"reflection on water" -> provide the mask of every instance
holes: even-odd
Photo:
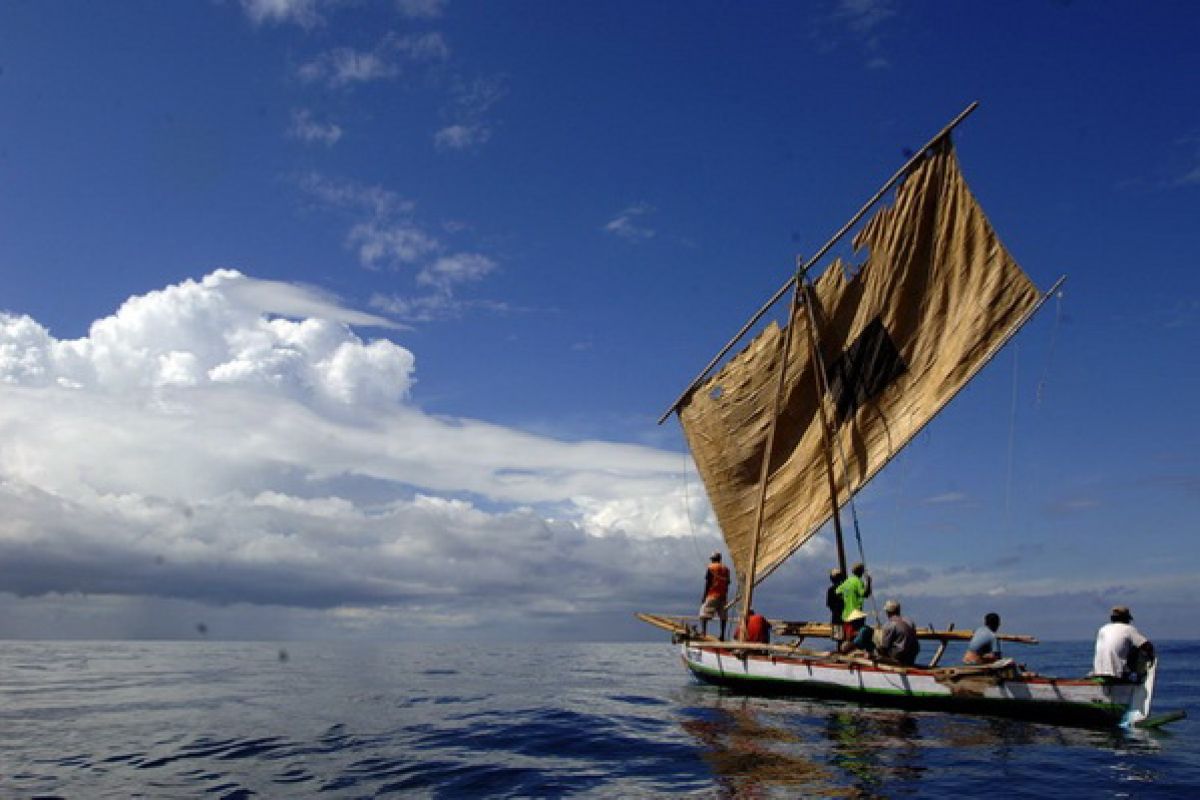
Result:
[[[1159,779],[1140,757],[1159,750],[1163,733],[1076,729],[1005,719],[870,708],[841,703],[740,696],[713,687],[691,691],[680,727],[700,746],[702,757],[713,771],[720,797],[836,797],[867,798],[950,794],[942,769],[952,752],[961,785],[964,765],[982,788],[997,775],[1021,774],[1030,752],[1045,750],[1052,765],[1080,747],[1090,754],[1106,752],[1116,756],[1108,765],[1113,782],[1153,784]],[[1044,769],[1050,779],[1070,770],[1060,764]],[[1025,787],[1036,797],[1038,783]]]
[[[881,786],[896,780],[911,781],[918,779],[925,768],[920,761],[920,751],[916,744],[919,735],[917,721],[908,713],[890,713],[856,710],[833,711],[827,718],[826,734],[833,747],[831,761],[852,778],[856,797],[874,797]]]
[[[327,797],[333,800],[391,795],[433,797],[728,797],[953,798],[1002,792],[1006,798],[1187,797],[1200,782],[1200,756],[1194,747],[1200,680],[1200,647],[1163,645],[1163,662],[1176,665],[1161,686],[1161,706],[1193,712],[1170,732],[1091,731],[999,719],[869,708],[843,703],[743,696],[688,681],[672,648],[638,645],[440,646],[225,643],[203,641],[154,643],[4,643],[0,657],[0,797]],[[1072,664],[1087,657],[1086,642],[1078,650],[1048,648],[1048,655]]]
[[[807,757],[802,739],[796,733],[769,723],[765,716],[751,707],[752,701],[746,698],[717,702],[706,716],[682,720],[682,728],[703,745],[702,756],[712,769],[722,796],[753,798],[767,796],[769,789],[787,789],[804,796],[828,796],[833,783],[831,771]]]

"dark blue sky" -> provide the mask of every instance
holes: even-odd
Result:
[[[867,557],[939,615],[982,593],[1035,627],[1066,636],[1090,625],[1115,600],[1152,605],[1164,623],[1185,598],[1200,555],[1193,534],[1200,505],[1200,416],[1194,351],[1200,341],[1200,10],[1193,3],[885,3],[884,1],[744,6],[725,3],[325,2],[9,2],[0,14],[0,308],[12,315],[0,348],[6,385],[18,391],[57,391],[75,381],[111,404],[101,421],[62,397],[24,396],[9,403],[0,471],[11,482],[79,505],[61,515],[62,547],[87,541],[95,505],[116,496],[219,505],[231,474],[246,502],[262,502],[260,490],[291,498],[342,498],[356,514],[426,513],[407,505],[422,495],[471,506],[445,524],[461,533],[469,515],[491,540],[527,512],[534,527],[569,525],[595,550],[569,569],[594,570],[613,553],[649,560],[662,534],[694,561],[715,531],[703,508],[684,513],[682,435],[655,419],[709,357],[789,274],[797,254],[814,252],[907,156],[974,99],[982,104],[955,137],[967,177],[1008,248],[1043,288],[1068,273],[1067,284],[1010,349],[862,496]],[[309,407],[322,424],[381,425],[397,438],[331,452],[330,438],[286,450],[283,436],[260,463],[180,441],[207,483],[153,483],[135,469],[108,486],[61,452],[43,464],[28,427],[103,441],[92,458],[125,460],[154,426],[110,440],[93,428],[166,403],[156,392],[202,376],[247,381],[290,402],[340,398],[348,408]],[[531,591],[530,605],[560,619],[669,602],[689,611],[694,587],[670,585],[703,561],[656,569],[643,564],[601,581],[592,607],[553,582]],[[358,572],[353,558],[332,567],[337,580],[304,572],[319,606],[424,608],[453,618],[473,595],[438,605],[433,591],[399,575]],[[86,564],[38,563],[53,576],[19,591],[109,591],[111,597],[167,597],[171,602],[262,602],[234,581],[211,598],[113,572],[111,581],[61,579]],[[22,364],[88,331],[131,298],[147,298],[102,337],[80,347],[89,372],[59,354],[41,374],[58,377],[48,390]],[[796,586],[819,588],[825,552],[763,590],[778,593],[778,616],[815,614]],[[344,334],[271,330],[253,321],[279,314],[361,324]],[[43,504],[10,498],[6,537],[29,547],[28,530],[43,530]],[[188,547],[201,533],[182,522],[167,547],[199,577],[219,562]],[[253,280],[218,281],[202,292],[150,295],[229,268]],[[222,419],[232,432],[264,427],[254,403]],[[387,410],[358,405],[376,390],[399,404]],[[245,533],[245,542],[286,524],[274,519]],[[49,337],[45,341],[11,322],[28,317]],[[615,449],[598,456],[578,450],[587,440]],[[274,598],[283,608],[297,607],[296,594]]]

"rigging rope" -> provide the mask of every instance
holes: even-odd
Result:
[[[1040,407],[1042,402],[1051,364],[1054,358],[1058,333],[1062,319],[1064,293],[1061,289],[1055,294],[1056,304],[1056,311],[1045,362],[1037,385],[1036,396],[1036,406]]]
[[[1009,427],[1005,506],[1005,520],[1008,533],[1012,532],[1011,503],[1013,480],[1015,444],[1015,436],[1018,401],[1019,363],[1019,346],[1018,342],[1013,342],[1013,361],[1012,388]]]
[[[682,472],[684,496],[685,508],[685,515],[687,519],[692,544],[697,560],[703,563],[704,559],[696,541],[696,533],[694,523],[691,515],[689,485],[688,482],[688,471],[689,455],[686,449],[683,454],[684,463]]]
[[[831,430],[828,434],[829,439],[834,440],[838,459],[840,461],[843,481],[848,493],[848,497],[846,502],[850,509],[860,561],[865,565],[866,559],[861,533],[861,529],[853,492],[849,491],[850,483],[848,464],[841,438],[834,436]],[[816,367],[819,371],[819,375],[828,376],[827,368],[819,346],[812,349]],[[879,625],[880,621],[878,604],[872,587],[871,597],[872,607],[876,624]],[[806,303],[812,295],[810,282],[805,273],[797,276],[798,281],[803,281],[808,284],[809,290],[806,294]],[[814,340],[818,341],[817,332],[814,326],[813,335]],[[817,402],[823,402],[823,398],[818,398]],[[824,391],[828,392],[827,384]]]

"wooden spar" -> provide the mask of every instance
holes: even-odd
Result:
[[[758,557],[759,543],[761,536],[769,478],[771,459],[779,412],[786,386],[787,366],[790,354],[794,325],[789,325],[780,345],[781,354],[777,386],[771,411],[771,416],[764,448],[759,480],[759,491],[750,561],[748,568],[738,587],[746,587],[741,616],[741,630],[746,631],[750,612]],[[800,300],[801,282],[796,282],[792,298],[789,319],[795,316]]]
[[[942,639],[934,655],[929,662],[929,667],[935,667],[939,664],[948,644],[948,639]],[[947,630],[953,630],[954,626],[954,623],[950,623]]]
[[[831,631],[831,624],[822,622],[773,620],[769,621],[775,634],[782,636],[795,636],[805,638],[829,638]],[[915,628],[918,639],[968,642],[973,637],[973,631],[969,629],[956,630],[952,624],[946,630],[936,630],[931,626]],[[1003,634],[997,633],[996,638],[1001,641],[1025,644],[1039,644],[1038,638],[1023,634]]]
[[[768,619],[772,629],[776,636],[791,636],[803,638],[829,638],[831,631],[830,623],[805,621],[790,621],[778,619]],[[683,634],[688,633],[687,623],[695,621],[697,617],[689,616],[638,613],[634,615],[641,621],[669,632]],[[973,631],[966,629],[956,630],[952,624],[946,630],[935,630],[932,626],[916,628],[917,637],[922,640],[969,641],[973,635]],[[1034,635],[997,633],[996,637],[999,641],[1031,645],[1038,644],[1039,640]],[[706,638],[698,636],[692,637],[695,642],[702,643],[716,642],[715,638],[710,635]]]
[[[807,261],[801,271],[805,272],[819,261],[896,183],[900,181],[925,154],[978,107],[979,103],[974,101],[910,158],[815,255]],[[793,285],[798,278],[793,274],[751,318],[689,384],[657,421],[661,425],[683,402],[716,365]]]
[[[825,401],[828,392],[824,372],[823,361],[820,356],[816,331],[816,319],[813,307],[815,303],[815,296],[810,283],[805,276],[798,279],[797,294],[803,290],[805,300],[804,304],[807,318],[807,328],[810,356],[816,387],[816,402],[819,412],[823,445],[823,451],[831,503],[831,517],[834,527],[838,559],[843,578],[849,577],[846,560],[843,533],[840,521],[838,495],[834,471],[832,452],[832,434],[830,429]],[[789,328],[794,326],[794,319],[789,324]]]

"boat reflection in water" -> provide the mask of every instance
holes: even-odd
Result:
[[[871,708],[845,703],[792,700],[782,702],[697,688],[681,698],[682,728],[700,746],[702,759],[711,768],[721,797],[828,797],[955,796],[977,782],[981,792],[1001,775],[1047,770],[1047,763],[1060,765],[1063,774],[1103,759],[1114,772],[1113,779],[1153,781],[1155,777],[1138,763],[1159,748],[1156,733],[1067,728],[1015,720]],[[1044,779],[1054,780],[1059,767]]]
[[[789,790],[799,796],[833,796],[839,794],[834,771],[809,757],[807,742],[802,735],[776,723],[772,714],[764,713],[751,698],[721,698],[709,707],[686,709],[696,715],[681,722],[682,728],[703,746],[702,756],[711,767],[723,797],[756,797],[769,796],[779,790]]]
[[[912,714],[867,712],[854,709],[830,712],[827,717],[826,734],[832,746],[831,761],[852,779],[854,787],[861,793],[874,794],[886,784],[898,781],[917,783],[926,768],[920,762],[921,753],[915,742],[918,737],[918,723]]]

